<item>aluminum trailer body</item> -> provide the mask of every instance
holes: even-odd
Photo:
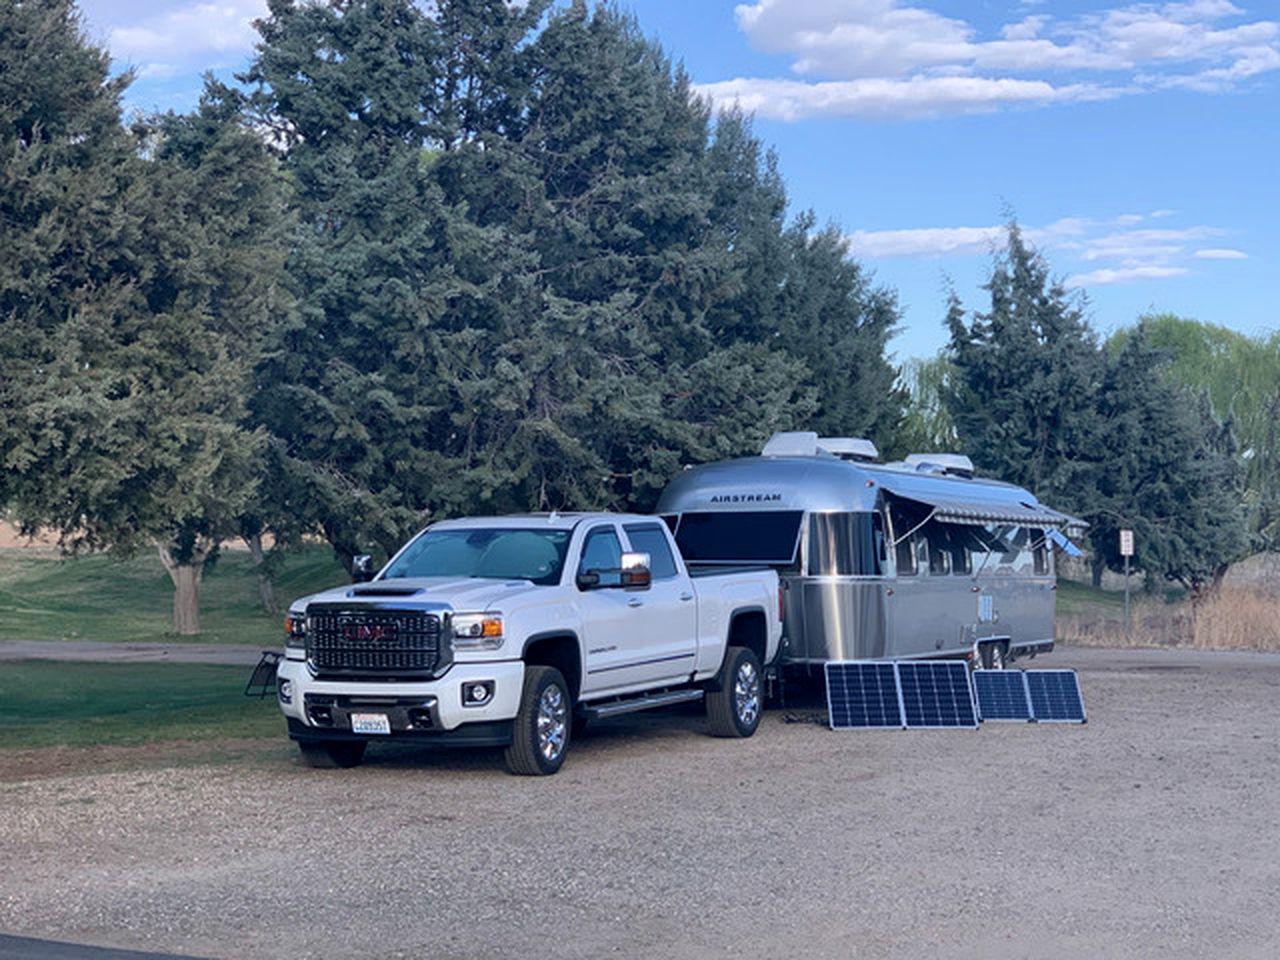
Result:
[[[1074,551],[1062,531],[1081,522],[1043,505],[1028,490],[998,481],[961,475],[928,458],[913,457],[901,465],[863,462],[830,454],[812,433],[814,449],[783,445],[780,453],[713,463],[686,469],[667,486],[657,505],[689,563],[766,563],[778,570],[784,589],[783,665],[817,665],[830,660],[980,657],[987,666],[1052,650],[1055,600],[1054,543]],[[937,457],[944,465],[963,458]]]

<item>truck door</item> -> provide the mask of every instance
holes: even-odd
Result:
[[[646,626],[645,646],[653,660],[648,678],[655,682],[685,680],[694,672],[698,651],[697,603],[691,581],[677,564],[666,529],[658,522],[624,523],[624,531],[629,541],[631,550],[649,555],[652,578],[649,590],[634,593],[632,602],[640,600],[636,608]]]
[[[595,574],[598,584],[579,588],[578,604],[580,608],[586,658],[582,691],[584,695],[597,695],[650,684],[671,669],[670,662],[658,651],[661,646],[657,630],[645,601],[650,591],[624,589],[621,585],[622,541],[614,524],[602,524],[590,530],[585,537],[577,574]]]

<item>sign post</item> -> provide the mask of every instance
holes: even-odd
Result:
[[[1134,535],[1132,529],[1120,529],[1119,534],[1119,552],[1124,557],[1125,597],[1124,601],[1125,619],[1125,629],[1126,645],[1131,644],[1131,617],[1130,594],[1130,564],[1134,551]]]

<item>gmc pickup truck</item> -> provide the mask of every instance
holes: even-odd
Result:
[[[594,513],[471,518],[437,522],[413,538],[375,576],[366,564],[366,580],[299,599],[286,618],[286,649],[277,671],[277,695],[292,737],[308,765],[347,767],[360,763],[368,743],[395,740],[446,745],[503,746],[508,770],[522,775],[553,775],[563,763],[573,734],[591,719],[703,698],[712,734],[725,737],[751,737],[759,724],[763,700],[762,669],[777,656],[781,625],[779,581],[771,569],[708,570],[691,575],[664,523],[656,517]]]

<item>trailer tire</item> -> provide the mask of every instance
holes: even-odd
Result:
[[[1000,641],[980,644],[978,649],[979,657],[978,663],[982,669],[993,670],[1005,670],[1007,665],[1007,655],[1005,645]]]
[[[760,724],[763,701],[762,675],[759,660],[751,650],[743,647],[729,647],[715,684],[705,693],[706,709],[712,736],[728,738],[745,738],[753,735]]]
[[[567,685],[560,671],[551,666],[526,666],[520,707],[514,722],[512,741],[503,754],[508,772],[516,775],[541,776],[555,774],[562,765],[570,744],[573,712]]]
[[[298,746],[303,763],[308,767],[331,769],[341,768],[345,769],[357,766],[362,762],[367,745],[366,741],[352,740],[320,740],[316,741],[300,740]]]

